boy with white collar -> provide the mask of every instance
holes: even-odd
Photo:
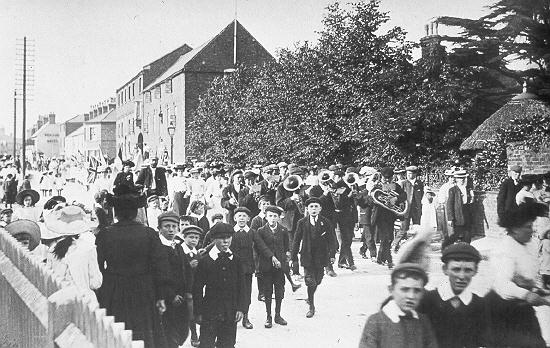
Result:
[[[431,322],[437,339],[441,347],[481,347],[490,346],[489,323],[486,301],[477,295],[472,293],[469,287],[472,279],[477,273],[478,267],[481,257],[478,251],[472,246],[466,243],[456,243],[445,248],[442,253],[443,271],[448,278],[434,290],[427,292],[421,301],[418,311],[427,315]]]
[[[164,317],[165,332],[167,347],[178,347],[184,343],[188,335],[189,329],[189,320],[193,310],[192,306],[191,283],[192,279],[191,272],[191,268],[186,261],[184,252],[181,245],[177,243],[174,238],[179,230],[179,216],[175,213],[171,211],[158,215],[158,223],[159,237],[163,246],[162,250],[167,254],[169,266],[168,272],[171,282],[166,299],[167,308]]]
[[[235,232],[231,225],[219,222],[210,229],[210,235],[214,241],[214,245],[207,255],[200,259],[196,270],[193,288],[194,309],[196,322],[200,324],[200,348],[229,347],[234,347],[236,340],[236,323],[242,319],[246,304],[246,299],[244,295],[244,276],[241,261],[229,248],[232,242],[232,238]]]
[[[424,293],[424,287],[428,280],[427,274],[422,267],[414,263],[401,263],[392,270],[389,289],[391,296],[384,302],[380,311],[370,316],[364,328],[358,348],[390,348],[397,347],[420,348],[439,348],[430,321],[424,314],[415,312]]]

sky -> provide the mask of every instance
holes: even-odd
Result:
[[[0,83],[0,127],[5,127],[8,134],[13,132],[13,99],[16,71],[16,41],[26,36],[34,41],[34,85],[32,89],[32,100],[27,102],[27,125],[32,126],[39,114],[55,113],[58,121],[64,121],[75,115],[88,112],[91,105],[115,96],[115,91],[140,71],[142,67],[185,43],[197,47],[223,29],[235,17],[235,0],[0,0],[0,66],[4,67]],[[237,18],[266,49],[274,55],[279,48],[288,48],[299,42],[316,40],[316,31],[320,31],[325,8],[334,0],[236,0]],[[380,9],[389,12],[391,26],[400,26],[408,32],[407,40],[418,41],[424,34],[424,26],[431,18],[439,16],[452,16],[476,18],[485,13],[490,0],[381,0]],[[18,105],[18,133],[21,133],[22,101]],[[446,29],[440,27],[440,33],[444,34]]]

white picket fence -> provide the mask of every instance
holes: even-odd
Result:
[[[0,347],[7,348],[15,347],[76,348],[84,347],[113,348],[143,348],[143,341],[132,341],[132,331],[124,329],[124,323],[115,323],[114,317],[106,315],[105,309],[99,308],[96,301],[90,301],[83,292],[77,289],[68,282],[57,277],[36,258],[20,247],[18,242],[4,230],[0,228],[0,329]]]

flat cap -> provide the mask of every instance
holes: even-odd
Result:
[[[159,226],[162,222],[167,221],[179,224],[179,217],[175,212],[171,211],[167,211],[167,212],[162,213],[157,217]]]
[[[199,236],[203,234],[203,232],[201,228],[197,226],[193,225],[188,225],[183,228],[181,232],[182,235],[185,236],[189,234],[195,234],[199,235]]]
[[[251,216],[251,212],[248,208],[241,206],[239,207],[237,207],[234,211],[234,215],[235,215],[240,212],[244,212],[245,213],[249,216]]]
[[[258,202],[259,202],[263,201],[271,203],[272,201],[271,197],[268,195],[264,194],[259,197]]]
[[[317,197],[311,197],[307,199],[305,203],[306,207],[310,205],[311,204],[317,203],[317,204],[321,205],[321,200]]]
[[[426,272],[419,264],[406,262],[405,263],[401,263],[395,266],[392,271],[391,273],[392,279],[396,274],[401,273],[408,272],[413,273],[417,275],[421,278],[423,279],[425,284],[428,282],[428,276]]]
[[[451,260],[470,261],[478,262],[481,260],[481,256],[478,250],[469,244],[462,242],[452,244],[443,249],[442,253],[441,260],[445,263]]]
[[[234,230],[232,226],[226,223],[220,222],[219,222],[212,227],[210,231],[210,235],[212,239],[223,238],[232,237],[234,233]]]
[[[303,174],[303,172],[302,168],[298,166],[294,166],[294,167],[289,168],[289,175],[299,175]]]
[[[254,178],[258,175],[252,170],[248,170],[244,172],[244,178],[246,179],[253,178]]]
[[[147,202],[149,203],[155,200],[157,200],[160,198],[156,195],[152,195],[147,198]]]
[[[266,213],[269,212],[274,213],[280,215],[284,212],[283,211],[281,207],[271,205],[271,206],[266,207],[265,211]]]

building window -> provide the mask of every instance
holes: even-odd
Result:
[[[132,98],[135,98],[135,81],[132,85]]]
[[[156,99],[160,99],[161,97],[161,87],[159,86],[155,88],[154,94],[154,98]]]
[[[140,76],[138,84],[138,93],[141,93],[142,91],[142,79]]]
[[[89,141],[93,141],[97,140],[97,132],[96,127],[92,126],[90,127],[89,128],[88,134],[89,136]]]
[[[143,127],[143,131],[144,133],[148,133],[149,121],[149,113],[148,113],[144,116]]]
[[[151,93],[152,92],[148,91],[144,93],[144,99],[146,103],[151,103]]]
[[[172,80],[167,80],[165,83],[165,92],[168,93],[172,93]]]

